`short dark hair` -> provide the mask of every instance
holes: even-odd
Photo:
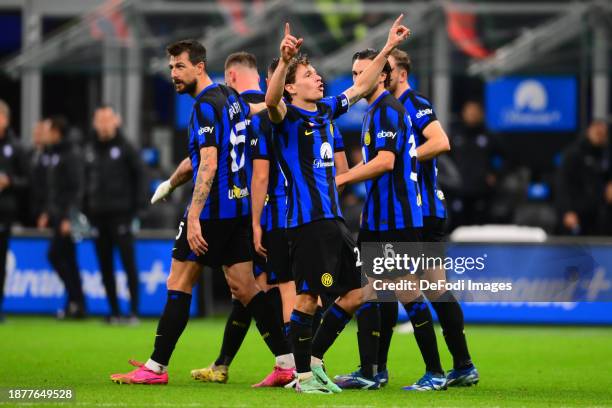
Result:
[[[53,115],[55,116],[51,116],[47,119],[49,120],[50,129],[56,130],[61,136],[63,139],[65,136],[68,128],[68,124],[67,119],[63,116],[57,115]]]
[[[201,62],[206,62],[206,49],[201,43],[196,40],[190,39],[182,40],[172,43],[167,46],[166,51],[168,56],[178,56],[184,52],[188,52],[189,60],[193,65],[195,65]]]
[[[247,52],[241,51],[242,52],[231,53],[226,59],[224,69],[227,70],[230,66],[237,65],[241,65],[245,66],[249,68],[257,69],[257,61],[255,55]]]
[[[402,50],[398,49],[394,49],[391,54],[395,59],[396,63],[396,67],[399,67],[407,72],[407,75],[410,75],[411,71],[411,59],[408,53]]]
[[[273,59],[270,64],[269,64],[267,73],[269,78],[270,78],[278,66],[280,61],[281,60],[277,57]]]
[[[352,62],[354,62],[357,60],[374,60],[380,51],[370,48],[357,52],[353,55]],[[391,66],[387,60],[381,72],[387,74],[384,82],[384,86],[388,88],[390,81]]]
[[[291,59],[289,63],[285,80],[285,84],[291,84],[295,83],[297,70],[298,66],[302,65],[306,66],[310,65],[310,60],[306,54],[300,54],[295,57]],[[291,95],[286,91],[284,91],[284,96],[289,102],[293,101]]]

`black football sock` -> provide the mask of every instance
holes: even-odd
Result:
[[[380,308],[381,323],[378,360],[378,371],[380,372],[387,369],[387,360],[394,328],[397,322],[398,316],[398,306],[397,302],[379,302]]]
[[[373,379],[377,372],[378,357],[380,334],[380,328],[381,320],[379,305],[377,302],[366,302],[355,312],[358,328],[357,336],[358,338],[358,344],[360,359],[360,370],[364,378]]]
[[[283,315],[282,311],[283,311],[282,299],[280,293],[279,287],[273,287],[266,291],[265,293],[269,303],[272,307],[281,326],[282,327],[284,323],[283,320]]]
[[[312,335],[313,316],[296,310],[293,310],[290,320],[290,328],[289,335],[297,373],[305,373],[311,371],[310,365],[312,346]]]
[[[285,340],[279,320],[271,305],[268,303],[264,292],[260,291],[254,296],[246,307],[255,321],[258,329],[261,335],[271,352],[276,356],[288,354],[291,352],[288,344]]]
[[[158,324],[154,346],[154,350],[150,358],[160,364],[167,366],[173,351],[178,340],[187,324],[189,317],[189,312],[192,295],[184,292],[169,290],[166,304],[163,312]]]
[[[431,303],[437,315],[442,328],[445,341],[450,352],[453,358],[453,368],[458,369],[465,369],[473,366],[468,349],[466,338],[464,332],[464,319],[461,307],[454,296],[451,291],[446,291],[441,297]]]
[[[313,328],[312,332],[314,336],[315,335],[320,326],[322,320],[323,314],[323,309],[321,306],[317,306],[317,308],[313,316]]]
[[[240,348],[242,343],[248,332],[251,321],[251,315],[238,299],[232,299],[232,309],[225,326],[222,344],[219,356],[215,361],[215,365],[222,365],[229,366]]]
[[[291,325],[290,320],[289,322],[285,322],[283,326],[283,331],[286,341],[290,344],[291,344],[290,335],[290,329]]]
[[[321,324],[313,340],[312,347],[312,356],[322,359],[326,351],[329,349],[340,333],[351,319],[351,315],[349,314],[334,302],[324,314]]]
[[[415,300],[404,305],[406,311],[414,328],[414,335],[424,361],[426,366],[426,371],[440,374],[444,374],[441,364],[438,350],[432,316],[429,308],[422,295]]]

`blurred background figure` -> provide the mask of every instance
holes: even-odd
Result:
[[[493,161],[496,151],[494,140],[487,132],[484,122],[483,108],[479,102],[469,101],[462,107],[461,121],[454,131],[450,134],[452,148],[450,154],[461,178],[461,189],[449,192],[451,198],[449,207],[452,226],[463,225],[486,224],[490,221],[489,205],[497,179],[496,173],[493,167]]]
[[[4,294],[4,287],[6,272],[6,258],[12,225],[18,213],[18,194],[25,188],[27,180],[26,175],[26,164],[22,148],[9,126],[10,124],[10,107],[2,100],[0,100],[0,321],[3,321],[2,307]]]
[[[46,173],[46,166],[43,162],[49,159],[44,139],[45,135],[45,127],[49,125],[46,121],[42,120],[35,123],[32,130],[31,146],[27,153],[27,176],[28,178],[27,191],[22,202],[25,208],[26,213],[24,223],[27,227],[37,226],[37,219],[40,214],[44,212],[44,208],[46,197],[46,184],[47,180]]]
[[[77,262],[75,241],[72,234],[74,221],[80,212],[83,187],[83,161],[77,147],[66,140],[67,128],[67,120],[60,116],[55,116],[46,120],[43,134],[45,143],[48,147],[48,154],[42,161],[46,173],[45,203],[38,218],[37,224],[38,228],[52,228],[53,234],[48,253],[48,259],[64,283],[67,294],[67,300],[65,309],[58,312],[58,318],[84,318],[86,313],[83,290]]]
[[[136,150],[123,136],[120,129],[121,119],[110,106],[101,106],[94,112],[93,123],[94,139],[86,147],[86,189],[85,193],[87,214],[94,228],[96,250],[105,289],[110,309],[110,315],[105,318],[108,323],[119,323],[120,315],[114,271],[114,247],[118,248],[122,263],[127,276],[131,302],[129,323],[137,323],[138,309],[138,278],[134,250],[133,224],[146,207],[149,198],[143,164]]]
[[[595,120],[590,123],[585,136],[579,138],[563,152],[561,165],[557,175],[557,205],[560,216],[560,232],[565,234],[580,235],[599,235],[611,232],[610,217],[612,205],[612,177],[608,144],[608,127],[606,122],[602,120]]]

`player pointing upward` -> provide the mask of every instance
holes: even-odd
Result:
[[[312,393],[328,393],[341,391],[327,376],[322,367],[322,357],[362,302],[359,252],[345,224],[341,213],[335,181],[334,144],[332,121],[348,111],[350,105],[358,101],[374,87],[390,52],[409,36],[410,30],[400,24],[401,15],[392,26],[386,43],[380,54],[367,66],[351,88],[338,96],[323,98],[323,84],[321,78],[305,56],[297,55],[303,40],[291,35],[289,24],[285,25],[285,35],[281,43],[279,64],[271,78],[265,100],[273,127],[275,145],[282,171],[287,180],[287,233],[290,243],[292,269],[295,280],[297,293],[296,303],[291,316],[290,334],[298,375],[297,391]],[[339,297],[327,311],[317,332],[312,333],[312,319],[317,306],[317,296],[326,293]]]

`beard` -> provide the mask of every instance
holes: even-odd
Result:
[[[196,89],[197,85],[196,81],[194,79],[192,82],[176,81],[174,83],[177,93],[182,94],[186,94],[193,95]],[[184,85],[183,86],[183,88],[179,90],[176,86],[180,84]]]

